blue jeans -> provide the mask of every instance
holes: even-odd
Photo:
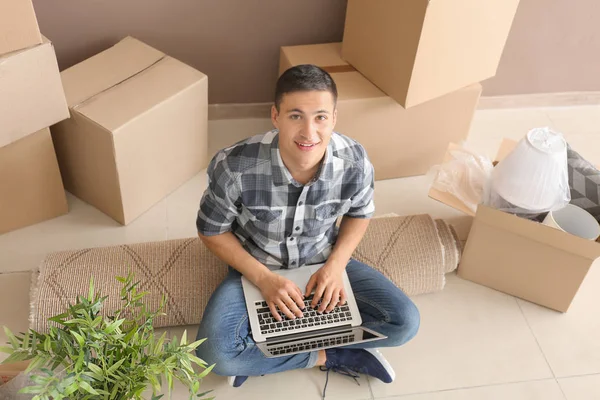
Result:
[[[197,355],[209,364],[216,364],[213,370],[216,375],[233,376],[256,376],[303,368],[312,368],[316,364],[318,351],[276,358],[268,358],[259,350],[251,336],[247,312],[241,282],[241,274],[232,268],[228,275],[212,295],[206,308],[197,335],[197,339],[208,338],[197,349]],[[389,338],[377,341],[344,346],[348,348],[393,347],[402,345],[414,337],[419,329],[420,315],[415,305],[405,294],[386,277],[374,269],[355,260],[351,260],[346,269],[358,306],[364,326],[386,335]]]

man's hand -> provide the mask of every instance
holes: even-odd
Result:
[[[285,315],[291,319],[304,317],[302,311],[305,307],[302,293],[300,289],[294,282],[279,275],[272,272],[258,282],[258,286],[264,298],[267,303],[274,318],[279,321],[282,319],[278,312],[276,306]]]
[[[331,312],[335,306],[346,304],[347,295],[344,289],[342,274],[343,268],[337,267],[332,264],[326,264],[312,275],[306,287],[306,296],[308,297],[314,289],[315,293],[310,307],[314,309],[320,300],[322,300],[317,312]]]

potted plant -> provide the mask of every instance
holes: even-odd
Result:
[[[121,295],[122,307],[110,316],[103,316],[100,312],[107,296],[101,297],[94,293],[94,284],[91,278],[88,297],[81,296],[61,314],[48,319],[54,323],[45,334],[32,330],[16,335],[4,327],[10,346],[0,348],[4,352],[10,355],[2,364],[18,361],[31,360],[26,372],[36,372],[29,377],[34,384],[23,388],[20,392],[34,395],[33,400],[67,399],[76,400],[99,399],[122,400],[140,400],[147,389],[152,388],[152,400],[161,399],[162,377],[166,378],[169,398],[172,392],[174,379],[179,380],[189,389],[190,398],[205,396],[208,392],[199,394],[201,380],[211,371],[214,365],[208,367],[204,361],[195,356],[194,351],[205,339],[188,344],[186,331],[180,339],[173,337],[170,341],[164,332],[159,338],[154,332],[153,319],[162,314],[167,298],[163,296],[159,309],[153,312],[148,311],[142,300],[148,292],[137,292],[138,282],[133,282],[133,275],[115,278],[122,283]],[[193,364],[204,369],[200,374],[195,371]]]

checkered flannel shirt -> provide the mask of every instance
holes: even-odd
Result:
[[[292,268],[325,262],[330,255],[338,233],[337,218],[344,215],[356,218],[370,218],[374,212],[374,170],[363,147],[354,140],[334,132],[327,148],[324,161],[314,179],[306,185],[298,183],[283,164],[278,145],[278,130],[273,131],[247,139],[217,153],[210,163],[208,169],[208,187],[202,197],[196,221],[198,232],[205,236],[216,235],[232,231],[247,251],[270,269]]]

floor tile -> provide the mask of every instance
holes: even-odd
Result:
[[[552,120],[548,117],[547,113],[544,109],[530,108],[522,108],[520,109],[480,110],[476,112],[474,119],[472,123],[468,139],[471,140],[477,140],[489,138],[509,138],[514,140],[518,140],[525,136],[529,130],[538,127],[552,126]]]
[[[525,301],[519,300],[525,316],[552,368],[557,377],[563,377],[596,373],[600,373],[600,290],[600,260],[597,260],[590,270],[571,306],[567,313],[560,313]]]
[[[389,400],[395,399],[400,400],[484,400],[564,400],[564,397],[559,386],[554,379],[537,381],[471,388],[419,394],[385,398]]]
[[[381,350],[396,370],[397,380],[391,384],[384,384],[376,380],[371,382],[375,398],[381,397],[504,383],[539,379],[552,378],[551,372],[514,298],[501,293],[461,279],[449,273],[446,286],[442,292],[414,297],[421,314],[422,323],[420,331],[412,341],[401,347]]]
[[[197,175],[169,196],[166,201],[167,205],[167,239],[177,239],[197,236],[196,222],[196,218],[203,193],[207,186],[207,179],[206,170],[203,170]]]
[[[600,399],[600,374],[596,375],[593,375],[574,377],[558,379],[558,381],[565,395],[567,400],[595,400]]]
[[[567,107],[556,107],[546,109],[546,113],[551,120],[554,128],[565,135],[576,134],[593,134],[600,135],[600,105],[587,105],[589,106]]]
[[[166,200],[161,201],[148,211],[126,226],[120,224],[90,205],[69,194],[68,199],[70,212],[63,216],[21,229],[0,235],[0,272],[19,271],[27,271],[38,267],[46,255],[50,252],[73,249],[104,246],[160,240],[164,240],[166,236],[166,219],[167,213]]]

